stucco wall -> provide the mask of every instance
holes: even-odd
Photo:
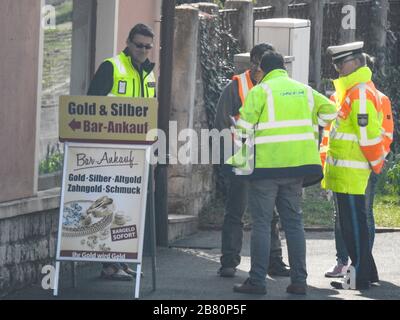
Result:
[[[0,56],[7,59],[7,63],[0,63],[0,146],[2,150],[0,158],[0,202],[31,196],[35,193],[35,187],[37,178],[36,169],[37,104],[38,92],[39,55],[40,35],[40,1],[20,0],[2,0],[0,6]]]
[[[134,25],[138,23],[143,23],[151,27],[155,33],[155,45],[149,57],[153,62],[156,62],[156,71],[158,75],[159,67],[159,57],[160,27],[161,5],[162,0],[148,0],[144,1],[138,0],[119,0],[118,17],[117,51],[119,52],[125,48],[127,36],[128,36],[129,32]]]

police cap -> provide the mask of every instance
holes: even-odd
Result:
[[[335,63],[339,62],[343,59],[347,57],[358,53],[362,53],[362,49],[364,45],[364,41],[360,41],[356,42],[348,43],[347,44],[336,46],[331,46],[327,48],[327,52],[332,56],[332,62]]]

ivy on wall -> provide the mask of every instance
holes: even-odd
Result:
[[[200,48],[200,61],[202,69],[202,76],[204,87],[204,98],[209,128],[213,128],[216,112],[217,103],[222,90],[234,73],[234,63],[233,58],[235,54],[239,53],[239,46],[238,42],[228,30],[221,28],[218,17],[211,15],[200,16],[199,30]]]
[[[375,66],[373,70],[373,80],[378,89],[390,98],[392,107],[394,126],[394,137],[391,149],[395,155],[400,154],[400,67],[397,63],[398,58],[395,54],[396,50],[395,46],[398,43],[393,43],[393,46],[389,46],[384,49],[382,54],[385,58],[385,68],[383,69],[379,63],[375,63]]]
[[[234,38],[230,31],[221,27],[220,18],[212,15],[200,16],[199,29],[200,53],[200,62],[202,70],[202,76],[204,92],[204,100],[208,125],[210,129],[214,127],[214,122],[218,100],[223,89],[228,82],[232,77],[234,73],[234,55],[240,52],[238,40]],[[216,198],[221,199],[225,199],[227,187],[225,181],[222,177],[222,172],[221,167],[215,166],[216,184]]]

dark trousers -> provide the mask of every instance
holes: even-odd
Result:
[[[221,252],[222,254],[220,259],[222,267],[235,267],[239,265],[241,260],[240,253],[242,248],[243,228],[242,218],[247,207],[249,183],[246,178],[230,174],[225,176],[225,180],[227,184],[227,199],[225,207],[225,212],[222,230],[222,243]],[[276,259],[282,259],[282,253],[281,242],[279,232],[279,216],[275,208],[271,224],[271,240],[270,261],[274,261]]]
[[[367,212],[365,196],[363,195],[355,195],[336,193],[340,226],[344,242],[352,262],[352,266],[355,268],[356,276],[356,284],[364,284],[370,281],[375,283],[378,279],[378,275],[376,265],[372,253],[369,236],[367,221]]]
[[[378,175],[371,171],[371,173],[366,190],[365,197],[366,201],[367,215],[367,223],[369,235],[369,240],[370,248],[371,252],[373,247],[375,236],[375,225],[373,208],[375,192],[375,188],[378,181]],[[334,203],[334,211],[335,239],[337,262],[347,265],[348,261],[348,257],[349,255],[346,248],[342,235],[338,213],[336,196],[333,197]]]

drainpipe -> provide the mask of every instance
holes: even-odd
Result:
[[[159,103],[158,120],[158,127],[165,132],[167,144],[166,150],[169,150],[168,146],[169,136],[169,119],[171,99],[172,73],[174,29],[175,9],[175,0],[162,0],[162,7],[161,30],[160,70],[158,99]],[[155,201],[157,245],[163,247],[168,247],[168,180],[168,164],[158,164],[155,173]]]

